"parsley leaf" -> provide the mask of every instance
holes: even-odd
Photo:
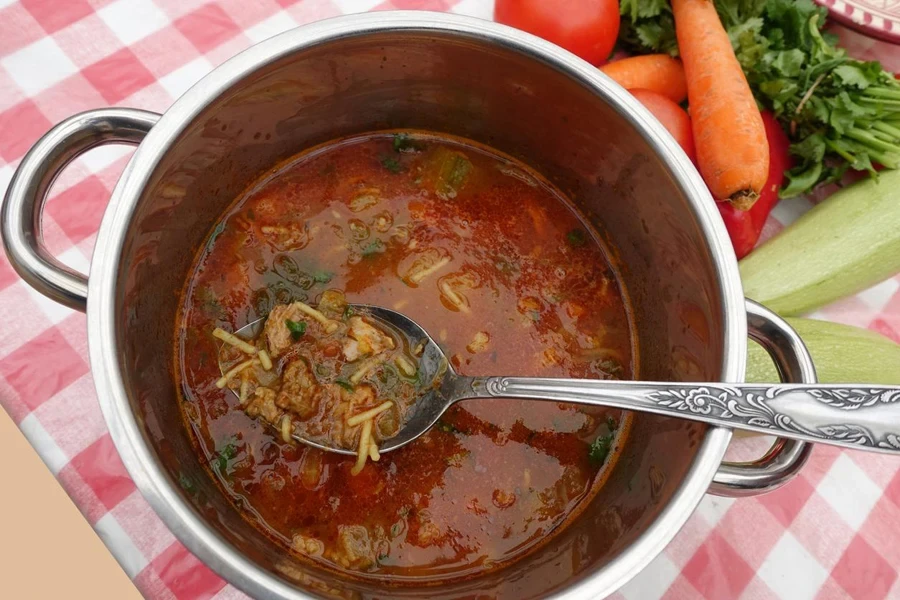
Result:
[[[327,284],[331,281],[334,275],[330,272],[324,271],[318,271],[313,274],[313,280],[317,283]]]
[[[285,324],[291,334],[292,339],[296,341],[300,339],[305,333],[307,328],[307,325],[305,321],[301,321],[297,322],[289,319],[285,319]]]
[[[362,256],[368,258],[382,253],[386,251],[386,247],[383,241],[377,238],[362,247]]]
[[[217,451],[214,459],[218,471],[221,476],[226,476],[230,475],[229,471],[230,463],[238,454],[237,439],[232,436],[229,441],[225,444],[221,450]]]
[[[566,234],[566,239],[569,245],[573,247],[579,247],[583,246],[586,242],[586,238],[585,233],[582,229],[577,228],[570,231]]]
[[[611,450],[614,434],[608,434],[599,436],[590,446],[589,451],[589,459],[591,463],[596,466],[602,465]]]
[[[390,157],[384,157],[380,160],[383,167],[392,173],[396,174],[401,172],[402,168],[400,162],[396,158]]]
[[[401,133],[393,135],[392,147],[395,152],[415,152],[421,150],[421,144],[414,140],[406,133]]]
[[[592,465],[599,466],[603,464],[610,452],[615,438],[615,434],[618,424],[615,418],[608,416],[605,423],[609,433],[599,435],[591,444],[589,448],[589,459]]]

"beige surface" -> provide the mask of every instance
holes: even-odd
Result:
[[[0,407],[0,456],[4,457],[3,482],[0,486],[0,597],[26,600],[56,598],[79,599],[83,598],[129,600],[142,598],[135,587],[4,410]]]

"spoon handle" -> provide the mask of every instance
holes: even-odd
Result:
[[[803,385],[797,384],[767,385],[712,383],[659,383],[651,382],[505,377],[470,378],[471,391],[461,395],[466,398],[491,397],[533,399],[622,408],[700,421],[715,425],[852,448],[900,454],[900,386]]]

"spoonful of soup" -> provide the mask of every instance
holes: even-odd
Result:
[[[219,358],[222,375],[216,386],[233,390],[248,415],[264,421],[278,430],[286,442],[292,439],[325,450],[358,456],[352,474],[358,474],[367,462],[413,441],[431,428],[451,405],[466,399],[500,397],[575,403],[648,412],[791,438],[883,452],[900,453],[900,411],[892,404],[900,402],[900,386],[869,387],[834,385],[646,382],[587,379],[512,377],[470,377],[457,374],[438,343],[416,322],[396,311],[377,306],[347,303],[339,291],[325,291],[316,309],[301,302],[276,306],[265,319],[258,320],[232,333],[217,328],[212,334],[222,341]]]
[[[320,449],[359,456],[353,472],[358,473],[369,458],[378,461],[381,450],[392,450],[404,444],[392,443],[410,418],[412,406],[427,394],[447,364],[438,346],[412,321],[396,312],[374,306],[347,303],[342,293],[333,290],[325,292],[316,308],[301,302],[274,306],[267,318],[255,321],[232,334],[217,328],[212,334],[220,340],[219,363],[222,374],[215,385],[233,390],[247,414],[276,428],[286,442],[294,439]]]

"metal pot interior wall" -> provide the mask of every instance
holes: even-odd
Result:
[[[120,364],[132,407],[174,486],[190,480],[185,496],[216,532],[259,565],[312,593],[346,598],[377,595],[378,587],[364,581],[352,581],[292,558],[243,520],[200,465],[179,412],[172,359],[178,298],[193,258],[218,217],[248,183],[280,161],[312,145],[349,134],[388,128],[419,128],[469,137],[524,160],[560,187],[607,237],[634,308],[640,352],[640,374],[643,379],[714,380],[721,376],[723,349],[722,299],[708,247],[685,199],[664,165],[630,123],[587,87],[540,60],[479,40],[424,31],[349,37],[283,57],[236,84],[195,119],[161,158],[140,200],[124,248],[118,279],[117,317]],[[603,567],[651,524],[682,482],[706,430],[701,426],[662,418],[640,416],[612,477],[587,511],[539,551],[501,571],[453,585],[392,591],[391,596],[448,598],[481,593],[510,598],[536,597],[557,591]]]

